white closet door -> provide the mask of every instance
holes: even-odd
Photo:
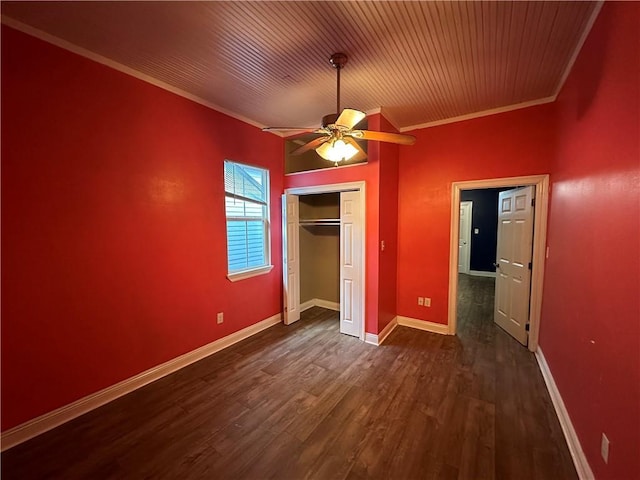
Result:
[[[283,289],[284,323],[288,325],[300,319],[300,294],[299,290],[300,280],[299,245],[299,200],[297,195],[284,194],[282,197],[282,208],[283,230],[282,234],[283,246]]]
[[[362,277],[363,261],[361,248],[363,231],[363,222],[361,218],[360,192],[341,192],[340,199],[340,333],[360,337],[363,330],[362,327],[364,319],[362,314],[363,310],[361,303],[363,299],[361,294],[363,281]]]

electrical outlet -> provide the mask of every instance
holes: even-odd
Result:
[[[431,305],[431,298],[425,297],[424,300],[424,306],[426,307],[430,307]]]
[[[601,448],[601,455],[605,463],[608,463],[609,450],[610,444],[609,440],[604,433],[602,433]]]
[[[219,312],[218,314],[217,312],[217,324],[222,324],[224,320],[224,316],[223,312]]]
[[[423,306],[424,304],[424,298],[422,297],[418,297],[418,305]]]

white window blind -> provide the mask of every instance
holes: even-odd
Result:
[[[269,175],[267,170],[225,160],[224,164],[225,204],[227,227],[227,242],[228,272],[233,273],[247,271],[267,266],[270,262],[269,253]]]

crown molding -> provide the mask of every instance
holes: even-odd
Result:
[[[425,123],[421,124],[404,127],[399,130],[402,133],[414,130],[428,128],[451,123],[455,123],[463,121],[497,114],[530,107],[544,104],[554,102],[556,98],[556,95],[551,96],[525,102],[500,107],[449,118]]]
[[[21,32],[91,60],[165,90],[211,109],[228,116],[253,126],[261,129],[266,126],[254,120],[229,110],[200,97],[175,87],[116,61],[98,54],[65,40],[4,15],[0,17],[1,23],[17,30]],[[281,136],[274,132],[268,132]]]

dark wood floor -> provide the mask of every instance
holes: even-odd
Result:
[[[317,307],[305,312],[299,322],[287,328],[281,324],[2,454],[2,479],[77,478],[118,478],[303,479],[392,479],[572,479],[577,477],[542,378],[533,356],[492,323],[493,279],[460,276],[459,336],[448,337],[398,326],[380,348],[338,333],[337,314]]]

